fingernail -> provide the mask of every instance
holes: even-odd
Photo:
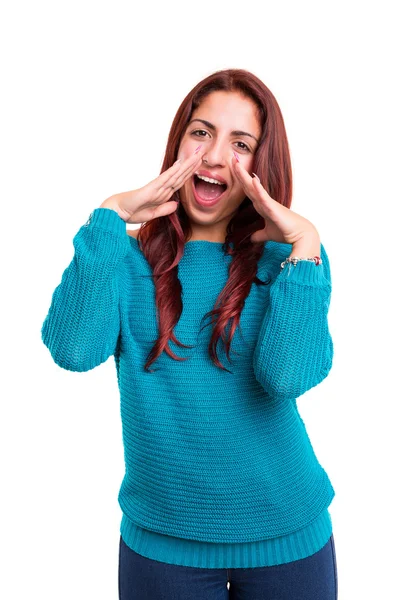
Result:
[[[181,162],[181,158],[177,159],[174,163],[174,165]]]
[[[258,180],[259,183],[260,181],[260,180],[258,176],[254,173],[251,174]]]
[[[238,152],[233,151],[235,157],[238,163],[239,161],[240,163],[239,157],[237,153]]]
[[[198,153],[202,146],[200,144],[196,149],[194,153],[194,154]]]

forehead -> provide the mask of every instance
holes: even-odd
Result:
[[[201,103],[198,108],[193,111],[191,119],[198,117],[208,120],[219,128],[234,129],[243,129],[258,136],[261,133],[256,104],[249,98],[237,92],[216,91],[209,94]]]

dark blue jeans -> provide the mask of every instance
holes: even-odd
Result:
[[[338,600],[337,564],[333,534],[326,545],[320,550],[309,557],[280,565],[254,568],[210,569],[169,564],[143,557],[128,547],[120,536],[118,584],[119,583],[119,600]]]

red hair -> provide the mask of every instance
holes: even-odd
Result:
[[[202,80],[185,97],[176,114],[170,130],[163,162],[160,173],[171,167],[176,159],[181,140],[193,112],[207,95],[215,91],[238,92],[255,103],[262,132],[260,141],[254,156],[253,169],[258,175],[263,186],[272,198],[289,209],[292,198],[292,174],[289,148],[283,118],[275,97],[262,81],[250,72],[240,69],[227,69],[215,72]],[[177,340],[173,330],[181,315],[183,308],[181,296],[182,289],[177,266],[183,254],[185,243],[190,235],[190,223],[181,203],[175,213],[148,221],[141,225],[137,238],[141,248],[153,272],[159,331],[159,336],[148,356],[145,366],[146,371],[164,350],[174,360],[188,360],[175,355],[167,344],[171,340],[180,347],[190,347]],[[227,371],[217,357],[216,350],[219,337],[225,342],[225,352],[228,358],[232,339],[240,318],[240,314],[253,283],[266,286],[270,281],[262,282],[257,276],[257,263],[264,250],[264,243],[253,243],[249,238],[256,231],[265,227],[264,219],[257,213],[250,199],[246,197],[228,224],[226,237],[223,247],[224,252],[233,256],[229,269],[229,276],[226,284],[217,299],[213,310],[202,318],[210,316],[215,323],[209,345],[209,354],[215,365]],[[232,323],[228,336],[224,330],[231,319]],[[179,201],[179,189],[170,199]]]

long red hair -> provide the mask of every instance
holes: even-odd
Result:
[[[262,184],[272,198],[289,209],[292,199],[292,173],[289,149],[282,113],[274,96],[262,81],[249,71],[241,69],[227,69],[215,72],[202,80],[186,95],[176,114],[169,133],[164,159],[160,173],[171,167],[176,159],[181,140],[193,112],[207,95],[215,91],[239,92],[255,103],[262,132],[260,141],[254,157],[253,168],[258,175]],[[138,232],[138,242],[153,272],[159,332],[159,336],[148,356],[145,369],[153,372],[149,367],[164,350],[174,360],[188,360],[174,354],[167,344],[171,340],[180,347],[190,347],[177,340],[173,330],[181,315],[183,308],[181,295],[182,289],[177,266],[184,252],[184,246],[190,235],[190,224],[181,203],[174,213],[143,223]],[[226,237],[223,247],[224,253],[232,255],[227,283],[219,295],[213,309],[202,318],[210,316],[214,325],[209,345],[209,354],[215,365],[227,371],[217,357],[216,348],[220,336],[225,344],[225,352],[229,360],[231,341],[240,319],[240,314],[253,283],[265,285],[271,282],[262,282],[257,276],[257,263],[264,250],[264,243],[253,243],[249,238],[256,231],[265,227],[264,220],[254,208],[250,199],[246,197],[228,224]],[[170,199],[179,201],[179,189]],[[232,321],[229,334],[225,334],[225,327]]]

